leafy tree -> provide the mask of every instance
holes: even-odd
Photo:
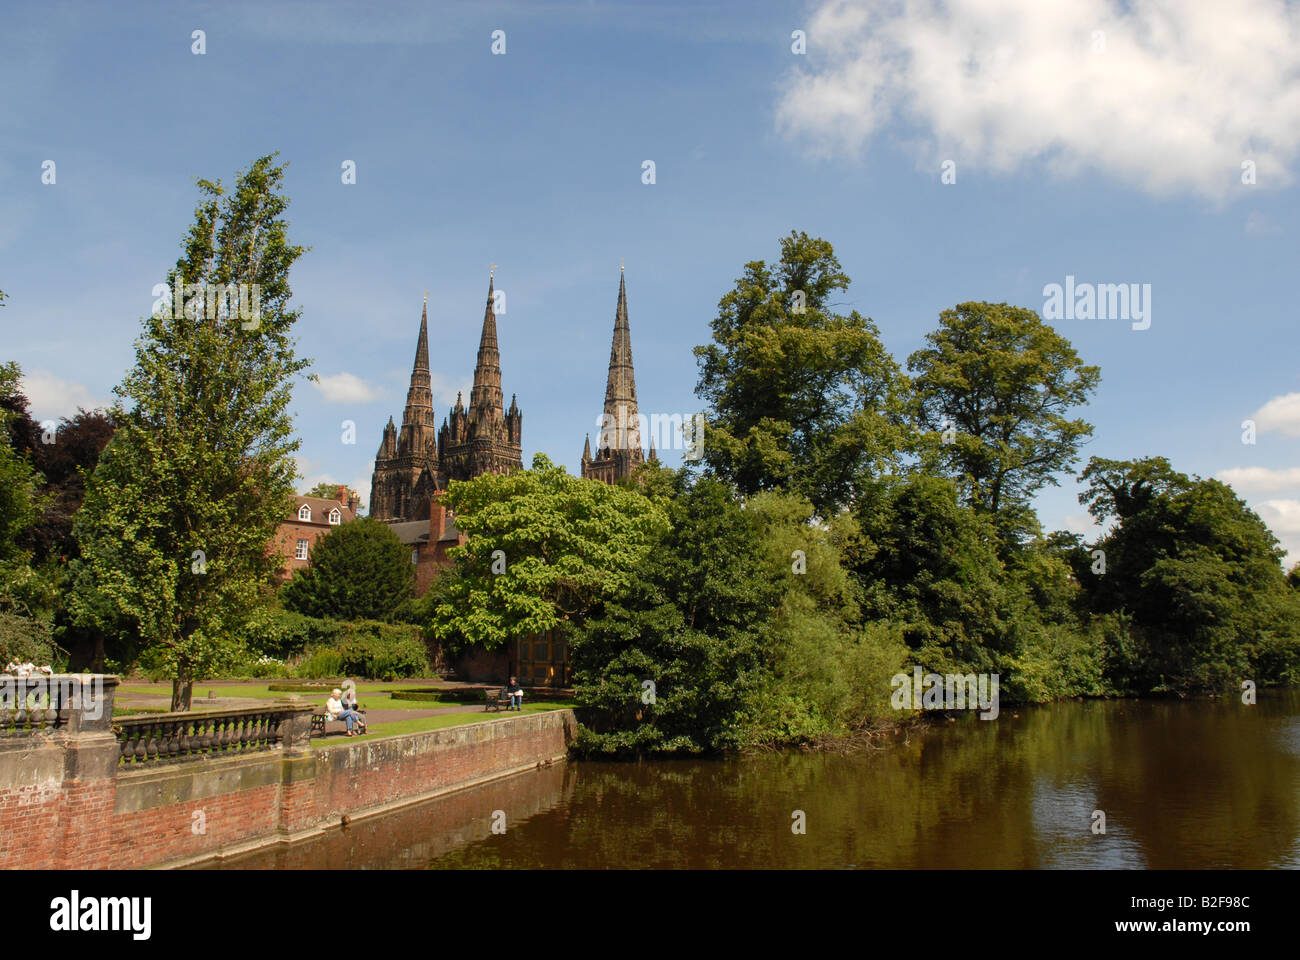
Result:
[[[14,449],[10,428],[17,418],[12,411],[17,403],[26,404],[19,390],[21,370],[16,362],[0,363],[0,666],[12,659],[29,660],[43,664],[60,661],[59,649],[53,644],[50,617],[54,599],[52,582],[32,568],[30,551],[26,545],[27,536],[38,522],[44,502],[39,492],[42,479],[27,458]]]
[[[504,474],[485,474],[465,482],[452,481],[442,501],[454,512],[458,528],[466,535],[466,544],[452,550],[457,572],[434,592],[438,602],[419,605],[431,633],[443,642],[464,642],[492,650],[513,639],[579,623],[600,601],[626,591],[652,540],[665,523],[662,510],[642,495],[626,488],[573,477],[538,453],[531,469]]]
[[[878,486],[860,506],[857,519],[872,549],[849,562],[863,585],[868,616],[899,623],[915,663],[935,672],[997,672],[997,654],[1010,648],[1003,616],[1003,565],[996,552],[988,518],[961,503],[955,484],[944,478],[916,474]]]
[[[338,498],[340,485],[322,480],[302,495],[307,496],[334,500]],[[344,497],[349,496],[359,501],[359,496],[356,490],[344,486]]]
[[[878,471],[891,464],[902,442],[899,414],[902,374],[882,344],[875,323],[853,311],[846,315],[834,312],[831,298],[850,284],[828,242],[795,232],[781,242],[781,259],[773,267],[762,261],[749,262],[735,287],[720,300],[718,316],[712,321],[713,343],[695,348],[700,372],[696,393],[709,404],[704,443],[709,468],[745,495],[779,488],[809,499],[823,516],[850,500],[862,472]]]
[[[610,755],[713,751],[736,745],[740,735],[743,711],[766,681],[762,627],[780,593],[762,556],[756,518],[731,499],[724,484],[706,477],[686,491],[683,471],[678,495],[669,508],[671,527],[653,546],[626,589],[606,599],[602,610],[573,634],[571,646],[579,702],[587,709],[578,749]]]
[[[26,457],[16,449],[10,438],[10,426],[17,418],[11,408],[19,401],[25,408],[25,400],[19,392],[21,372],[17,362],[0,363],[0,474],[0,562],[20,561],[25,563],[28,558],[21,541],[24,535],[39,519],[41,506],[38,491],[42,478]]]
[[[967,301],[941,313],[939,329],[926,336],[927,346],[911,354],[907,366],[914,374],[915,414],[919,428],[928,432],[928,465],[960,481],[967,504],[995,517],[1008,543],[1024,532],[1032,515],[1027,502],[1046,484],[1057,484],[1053,475],[1074,465],[1079,445],[1091,435],[1092,425],[1081,419],[1069,419],[1071,409],[1085,403],[1100,381],[1099,367],[1083,365],[1071,344],[1031,310],[1000,304]]]
[[[269,156],[256,160],[229,192],[218,182],[198,180],[201,198],[181,256],[167,278],[169,288],[186,284],[184,308],[158,310],[144,320],[134,366],[117,389],[113,419],[119,426],[98,463],[73,530],[83,552],[71,605],[79,623],[88,626],[119,618],[136,624],[151,662],[173,676],[173,709],[188,709],[193,680],[234,660],[239,637],[256,606],[258,586],[278,562],[265,548],[292,502],[296,472],[290,403],[293,378],[310,364],[295,356],[291,331],[300,311],[290,309],[289,269],[304,250],[287,242],[286,198],[279,192],[286,169]],[[260,292],[260,311],[255,318],[214,307],[217,285],[244,284],[251,306]]]
[[[1242,679],[1295,681],[1300,675],[1300,598],[1288,587],[1280,562],[1284,552],[1263,521],[1225,484],[1177,473],[1163,457],[1121,462],[1093,457],[1082,476],[1089,486],[1079,499],[1100,523],[1117,523],[1095,546],[1104,552],[1105,570],[1083,580],[1095,611],[1130,616],[1138,637],[1110,667],[1117,680],[1141,691],[1236,686]]]
[[[92,473],[115,428],[111,418],[106,411],[80,409],[75,417],[62,419],[46,443],[47,435],[41,426],[30,415],[26,398],[19,393],[7,400],[0,400],[11,411],[10,432],[17,453],[27,457],[42,476],[40,491],[43,502],[40,519],[28,529],[23,539],[37,565],[48,561],[65,562],[77,556],[77,545],[72,533],[73,519],[84,498],[86,477]]]
[[[310,566],[300,571],[282,588],[281,595],[286,609],[311,617],[347,620],[363,619],[389,621],[401,615],[412,593],[414,578],[409,551],[388,525],[370,518],[363,518],[337,526],[318,541],[313,549]]]

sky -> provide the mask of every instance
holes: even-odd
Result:
[[[1079,460],[1164,455],[1180,471],[1230,482],[1300,561],[1300,362],[1295,331],[1300,144],[1300,5],[1272,0],[1158,3],[1149,0],[812,2],[246,3],[2,3],[0,45],[0,360],[18,360],[38,420],[105,403],[133,360],[133,342],[194,215],[197,178],[232,180],[256,158],[275,151],[288,163],[290,240],[310,247],[291,272],[300,349],[320,379],[294,387],[303,490],[321,480],[349,484],[367,497],[375,452],[389,416],[400,422],[426,290],[437,420],[471,382],[491,263],[506,307],[497,311],[504,393],[519,397],[525,465],[540,451],[575,473],[586,433],[597,433],[621,267],[624,263],[639,401],[645,415],[697,412],[695,345],[707,342],[717,304],[750,260],[776,260],[781,237],[796,229],[830,240],[852,284],[842,306],[874,319],[886,346],[903,365],[946,309],[970,299],[1012,303],[1047,315],[1050,286],[1136,284],[1144,318],[1113,309],[1048,319],[1103,376],[1085,416],[1096,427]],[[1092,533],[1071,474],[1036,501],[1045,527]],[[674,465],[682,454],[659,444],[662,460]]]

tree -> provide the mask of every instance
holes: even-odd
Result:
[[[678,495],[669,508],[671,528],[664,532],[639,566],[627,589],[607,598],[600,611],[574,632],[571,644],[579,702],[587,709],[578,749],[611,755],[714,751],[736,745],[744,711],[755,691],[766,683],[762,629],[780,590],[766,566],[756,518],[731,499],[725,485],[712,478],[702,478],[688,491],[682,473]]]
[[[26,563],[27,555],[21,542],[23,535],[38,521],[40,514],[40,502],[38,491],[42,478],[27,458],[11,442],[10,426],[17,418],[11,409],[19,403],[25,408],[26,400],[20,393],[21,370],[16,362],[0,363],[0,562],[21,560]]]
[[[1075,464],[1079,445],[1093,432],[1089,422],[1067,418],[1071,409],[1086,402],[1100,381],[1099,367],[1083,365],[1071,344],[1030,310],[1006,305],[968,301],[940,314],[940,328],[926,336],[928,346],[911,354],[907,366],[914,374],[914,413],[919,428],[928,432],[928,463],[961,482],[966,503],[994,517],[1008,542],[1017,538],[1032,515],[1027,503],[1043,485],[1058,483],[1053,475]]]
[[[875,323],[853,311],[846,315],[833,312],[830,298],[850,285],[829,243],[794,231],[781,241],[781,260],[772,268],[763,261],[749,262],[734,288],[720,300],[718,316],[712,321],[713,343],[695,348],[700,374],[696,394],[709,404],[704,444],[708,468],[746,495],[779,488],[809,499],[823,516],[851,500],[856,482],[864,471],[878,471],[891,464],[902,442],[899,412],[902,378],[896,363],[881,344]]]
[[[1130,616],[1138,635],[1136,643],[1110,667],[1118,681],[1139,691],[1236,687],[1241,680],[1294,682],[1300,675],[1300,598],[1287,585],[1280,561],[1284,553],[1263,521],[1224,483],[1178,474],[1163,457],[1121,462],[1093,457],[1082,476],[1089,486],[1079,499],[1100,523],[1115,521],[1115,527],[1095,544],[1106,564],[1083,581],[1095,611]]]
[[[309,567],[300,571],[280,590],[286,609],[311,617],[347,620],[365,619],[391,621],[402,612],[412,593],[414,577],[409,551],[388,525],[369,518],[362,518],[336,527],[315,544]]]
[[[92,476],[73,530],[83,554],[71,603],[79,623],[88,627],[108,616],[136,623],[151,662],[173,674],[173,709],[188,709],[192,682],[234,659],[241,634],[257,604],[258,587],[279,562],[265,548],[292,502],[296,477],[290,403],[293,380],[310,362],[295,356],[291,330],[300,313],[290,308],[289,269],[304,250],[287,242],[286,199],[280,192],[285,168],[268,155],[255,161],[229,192],[218,182],[198,180],[201,198],[182,253],[167,279],[169,289],[182,285],[186,302],[160,308],[144,320],[134,365],[118,388],[112,417],[119,426]],[[239,316],[221,292],[238,291]]]
[[[340,487],[343,488],[345,500],[350,497],[360,502],[359,494],[354,490],[343,485],[322,480],[302,495],[333,500],[338,500]]]
[[[955,484],[949,479],[919,474],[880,485],[859,506],[857,519],[872,549],[849,561],[865,590],[864,602],[869,618],[901,623],[903,639],[913,651],[914,662],[933,672],[996,672],[998,654],[1010,648],[1002,615],[1004,567],[996,552],[988,518],[961,503]]]
[[[465,482],[452,481],[442,500],[455,514],[457,526],[466,536],[466,544],[451,551],[457,570],[436,592],[437,603],[422,604],[422,617],[438,640],[462,642],[492,650],[513,639],[579,623],[602,599],[619,595],[629,585],[651,542],[665,524],[662,509],[634,490],[570,476],[540,453],[534,457],[532,469],[503,474],[485,474]]]
[[[25,406],[19,387],[21,371],[16,362],[0,363],[0,665],[14,659],[45,664],[60,659],[52,641],[50,614],[54,601],[52,580],[33,569],[26,539],[37,524],[44,505],[40,490],[42,478],[27,458],[14,449],[10,428],[16,419],[12,411],[18,402]]]

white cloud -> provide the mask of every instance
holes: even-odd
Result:
[[[1272,398],[1251,416],[1259,432],[1278,432],[1288,436],[1300,436],[1300,393],[1290,393]]]
[[[1242,495],[1267,493],[1291,489],[1300,490],[1300,467],[1276,469],[1261,467],[1241,467],[1227,469],[1217,472],[1216,478],[1233,487],[1235,491]]]
[[[327,403],[352,403],[357,404],[373,402],[380,395],[356,375],[344,372],[333,375],[320,376],[316,381],[312,381],[314,387],[319,391]]]
[[[860,154],[880,128],[896,119],[919,133],[918,159],[937,170],[943,159],[976,165],[1008,173],[1036,160],[1060,176],[1093,169],[1156,194],[1183,190],[1219,197],[1241,187],[1242,161],[1253,160],[1259,186],[1284,184],[1300,147],[1300,6],[1276,0],[1238,0],[1234,3],[1077,0],[1069,4],[1026,0],[905,0],[889,4],[826,0],[809,21],[807,61],[787,77],[775,111],[778,128],[816,155]]]
[[[1090,540],[1094,539],[1103,532],[1103,528],[1097,524],[1091,514],[1066,514],[1060,519],[1064,530],[1072,533],[1079,534]]]
[[[21,389],[29,401],[29,411],[34,420],[41,421],[75,416],[79,408],[91,409],[108,406],[109,400],[95,397],[87,387],[79,383],[68,381],[42,370],[33,370],[24,373],[21,379]]]

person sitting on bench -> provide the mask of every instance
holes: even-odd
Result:
[[[332,692],[331,697],[327,699],[325,710],[328,720],[343,720],[347,726],[347,737],[355,736],[354,728],[359,725],[364,733],[365,725],[357,711],[350,706],[344,704],[341,699],[342,691],[336,688]]]
[[[521,710],[521,706],[523,691],[516,679],[518,678],[511,676],[505,691],[510,699],[509,709]]]

